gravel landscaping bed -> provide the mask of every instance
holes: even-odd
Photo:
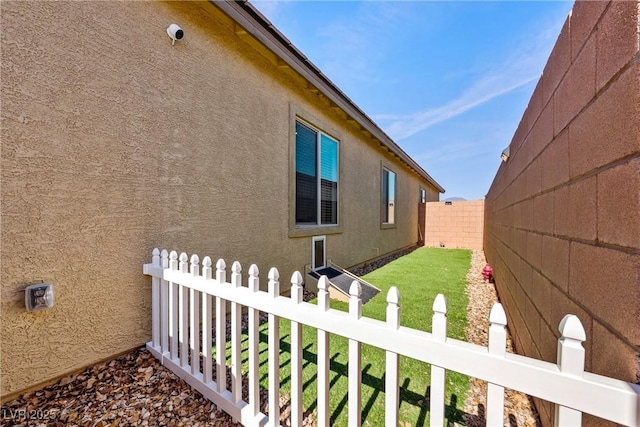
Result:
[[[230,417],[167,369],[158,363],[150,353],[142,347],[134,351],[110,361],[90,367],[78,374],[69,375],[56,383],[42,389],[24,394],[2,406],[1,423],[8,426],[115,426],[141,425],[190,426],[239,426]],[[473,343],[487,346],[488,316],[492,305],[497,299],[494,286],[482,280],[481,271],[485,263],[483,251],[473,251],[471,266],[467,278],[468,282],[467,291],[469,296],[467,340]],[[505,426],[540,426],[535,410],[526,395],[508,390],[505,394]],[[472,378],[470,382],[470,391],[465,403],[465,424],[471,426],[485,426],[484,411],[486,403],[486,383]],[[360,275],[379,267],[416,248],[412,248],[361,267],[355,272]],[[281,420],[288,426],[289,402],[286,396],[281,398]],[[267,391],[261,390],[261,407],[263,412],[267,412]],[[307,413],[303,425],[315,425],[315,413]],[[508,336],[508,351],[512,352],[511,340]],[[312,298],[313,294],[305,293],[305,299]],[[246,394],[246,377],[242,390]]]
[[[412,247],[408,248],[388,255],[357,267],[350,270],[351,273],[358,276],[363,276],[385,265],[394,260],[410,253],[419,248],[417,245]]]
[[[488,346],[489,313],[494,303],[498,301],[494,284],[483,280],[481,272],[486,263],[483,251],[474,250],[472,254],[471,266],[467,278],[467,292],[469,299],[467,314],[469,326],[466,331],[467,341],[476,344]],[[522,393],[507,389],[505,389],[505,412],[504,425],[513,427],[517,426],[536,427],[541,425],[535,408],[528,397]],[[484,411],[486,407],[486,394],[487,386],[486,382],[470,377],[470,390],[466,400],[464,410],[467,414],[464,419],[467,426],[486,426]],[[508,333],[507,338],[507,351],[513,353],[512,339]]]

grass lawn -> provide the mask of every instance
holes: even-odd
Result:
[[[448,309],[448,337],[465,339],[467,297],[465,291],[465,279],[470,263],[470,251],[433,248],[421,248],[366,275],[364,279],[381,289],[381,293],[363,306],[363,316],[384,320],[386,312],[386,293],[391,286],[397,286],[400,292],[401,325],[431,332],[432,305],[436,295],[442,292],[446,297]],[[400,425],[420,426],[429,424],[429,402],[430,366],[412,359],[400,357]],[[384,425],[384,397],[385,351],[376,348],[362,345],[362,424],[375,426]],[[347,383],[348,340],[333,334],[330,338],[330,402],[332,426],[347,426]],[[303,326],[303,398],[306,412],[315,409],[317,387],[316,344],[317,330]],[[461,422],[465,396],[468,389],[468,377],[447,371],[446,377],[447,387],[446,391],[447,417],[449,422]],[[281,320],[280,331],[281,342],[280,371],[282,392],[287,393],[290,386],[290,321]],[[267,323],[261,326],[261,387],[268,388],[267,356]],[[348,312],[348,304],[332,300],[330,307]],[[243,372],[249,368],[244,365]]]

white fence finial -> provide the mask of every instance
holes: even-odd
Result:
[[[361,297],[361,287],[360,283],[356,280],[353,280],[351,284],[349,290],[350,297],[351,296]]]
[[[568,338],[582,342],[586,341],[586,333],[582,324],[577,316],[568,314],[561,320],[559,327],[559,331],[564,338]]]
[[[399,305],[400,295],[397,287],[394,286],[389,289],[387,296],[387,300],[386,321],[389,326],[394,329],[398,329],[400,325],[400,320],[399,322],[400,314],[400,309]]]
[[[238,288],[242,286],[242,277],[241,273],[242,269],[241,264],[237,261],[236,261],[232,264],[231,271],[232,269],[231,280],[232,286]]]
[[[233,274],[234,273],[241,273],[242,269],[241,265],[239,261],[234,261],[231,268]]]
[[[216,264],[216,280],[220,283],[225,283],[226,281],[226,264],[224,260],[225,259],[219,258]]]
[[[293,302],[297,304],[301,303],[303,299],[302,290],[302,285],[303,281],[301,273],[299,271],[295,271],[292,275],[291,280],[292,287],[291,288],[291,298]]]
[[[386,299],[387,303],[394,304],[398,305],[400,300],[400,296],[398,288],[396,286],[392,286],[389,290],[387,294],[387,298]]]
[[[171,251],[170,255],[169,256],[170,260],[169,264],[169,268],[172,270],[178,270],[178,256],[176,251]]]
[[[152,252],[152,264],[155,265],[159,266],[160,264],[160,252],[158,248],[154,248]]]
[[[198,276],[199,274],[199,258],[197,254],[193,254],[191,257],[190,262],[190,268],[192,276]]]
[[[202,265],[203,263],[202,273],[203,277],[209,281],[212,277],[212,261],[210,257],[206,256],[203,260]]]
[[[506,314],[503,307],[501,303],[495,303],[492,307],[490,312],[489,319],[490,324],[494,324],[503,326],[507,326],[507,321]]]
[[[188,255],[184,252],[183,251],[180,255],[179,260],[179,268],[180,272],[184,273],[188,273],[188,259],[189,261]]]
[[[248,273],[249,273],[248,287],[250,291],[255,292],[259,291],[259,270],[256,264],[252,264],[249,269]]]
[[[169,255],[168,251],[165,249],[164,248],[161,252],[161,262],[162,268],[168,268],[169,264],[169,258],[168,260]]]
[[[268,291],[272,298],[278,297],[280,293],[279,282],[279,273],[276,267],[272,267],[268,274]]]
[[[438,294],[435,299],[433,305],[433,311],[436,313],[446,314],[447,313],[447,309],[446,300],[443,294]]]

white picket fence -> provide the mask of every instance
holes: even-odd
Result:
[[[486,420],[489,426],[503,425],[504,388],[514,389],[556,404],[556,426],[579,426],[583,412],[628,426],[640,426],[640,386],[590,373],[584,371],[584,350],[581,343],[586,339],[584,328],[576,316],[568,315],[561,322],[557,364],[506,353],[506,315],[498,302],[491,309],[488,348],[447,337],[446,306],[444,295],[438,295],[433,306],[434,313],[431,333],[400,326],[399,291],[394,287],[389,290],[386,322],[362,317],[358,283],[352,285],[348,313],[329,308],[326,277],[319,280],[317,305],[302,301],[302,277],[298,271],[292,275],[291,297],[280,296],[278,270],[272,267],[268,275],[268,292],[259,291],[258,269],[254,264],[249,268],[247,285],[243,286],[241,267],[238,262],[233,263],[228,283],[225,262],[221,259],[217,262],[214,279],[211,258],[205,257],[200,268],[199,257],[153,249],[152,263],[144,265],[143,272],[152,277],[152,341],[147,344],[149,351],[167,367],[245,426],[280,425],[280,352],[279,319],[291,319],[291,403],[290,426],[302,426],[302,324],[317,328],[317,426],[329,426],[329,349],[330,333],[349,338],[348,385],[348,426],[361,426],[361,347],[363,343],[386,350],[385,399],[385,425],[398,425],[399,391],[399,355],[431,364],[430,426],[444,425],[445,395],[445,371],[450,370],[488,381]],[[260,411],[259,380],[259,311],[268,312],[268,417]],[[241,309],[248,306],[248,401],[243,401],[241,362]],[[227,390],[226,341],[227,301],[231,306],[231,390]],[[215,319],[217,358],[212,358],[212,319]]]

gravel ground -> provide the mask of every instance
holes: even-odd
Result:
[[[469,304],[467,308],[467,313],[469,325],[466,331],[467,341],[484,346],[488,345],[489,314],[492,306],[498,300],[494,284],[483,280],[481,273],[482,269],[486,263],[483,251],[473,250],[471,265],[467,278],[467,292],[469,299]],[[505,389],[505,412],[504,425],[512,427],[519,426],[536,427],[541,425],[535,409],[530,400],[525,394],[508,389]],[[486,407],[486,394],[487,386],[485,382],[471,377],[470,382],[470,391],[465,403],[464,411],[468,414],[465,418],[466,426],[485,426],[484,411]],[[508,333],[507,338],[507,351],[513,353],[512,339]]]
[[[381,267],[394,260],[410,253],[419,248],[418,246],[414,246],[391,254],[379,259],[373,261],[368,263],[364,263],[362,266],[351,269],[350,272],[358,276],[363,276]]]
[[[134,351],[110,361],[95,365],[78,374],[72,374],[51,385],[40,390],[24,394],[2,406],[0,416],[0,426],[90,426],[103,427],[139,425],[144,426],[209,426],[213,427],[240,426],[232,418],[158,362],[143,346]],[[290,403],[287,395],[280,398],[281,422],[289,426]],[[268,415],[268,390],[260,389],[261,411]],[[303,426],[315,425],[316,413],[304,413]],[[243,399],[248,401],[248,379],[243,377]],[[227,389],[231,390],[231,371],[227,368]],[[316,296],[305,290],[302,297],[306,301]],[[246,314],[242,318],[242,329],[247,330],[248,320]],[[260,323],[267,322],[267,314],[260,312]],[[227,322],[227,339],[229,342],[231,325]]]
[[[0,419],[3,426],[125,426],[131,425],[154,426],[158,425],[175,426],[239,426],[230,417],[160,364],[142,347],[134,351],[108,362],[97,364],[77,374],[70,375],[45,388],[24,394],[2,406]],[[474,251],[470,271],[467,277],[469,298],[467,339],[471,342],[487,346],[488,317],[491,306],[497,299],[493,284],[483,282],[480,272],[484,265],[484,254],[480,251]],[[507,390],[505,402],[506,409],[505,426],[538,426],[537,416],[528,398],[523,394]],[[486,399],[486,383],[472,379],[470,393],[465,402],[466,424],[473,427],[486,424],[483,415]],[[362,267],[358,272],[362,275],[395,259],[400,255],[396,254]],[[288,426],[289,405],[288,398],[284,396],[281,400],[281,420]],[[261,390],[261,405],[263,412],[267,413],[267,392]],[[315,413],[305,414],[304,424],[310,426],[315,424]],[[511,341],[508,337],[508,351],[512,351]],[[310,298],[312,294],[305,293],[305,299]],[[246,380],[243,386],[246,396]]]

